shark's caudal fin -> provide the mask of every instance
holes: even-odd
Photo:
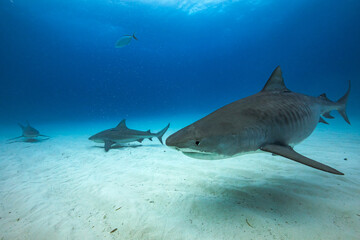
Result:
[[[164,129],[159,132],[155,134],[156,136],[159,140],[162,145],[163,143],[162,138],[165,133],[168,129],[170,125],[170,122]]]
[[[19,125],[21,129],[24,129],[26,127],[24,126],[20,123],[17,124]]]
[[[135,40],[138,40],[136,36],[135,38],[135,31],[132,36]]]
[[[351,83],[349,80],[349,86],[347,91],[343,97],[339,99],[336,103],[339,105],[338,109],[337,109],[340,114],[349,125],[350,123],[350,122],[346,113],[347,102],[351,87]]]

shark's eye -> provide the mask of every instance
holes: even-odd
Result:
[[[200,143],[200,141],[198,140],[194,142],[196,143],[195,144],[198,146]]]

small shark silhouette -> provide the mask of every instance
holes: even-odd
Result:
[[[26,126],[25,126],[19,123],[17,124],[21,127],[22,131],[22,135],[21,136],[9,139],[7,140],[9,141],[21,138],[25,138],[27,140],[36,139],[34,138],[41,137],[45,137],[49,138],[49,136],[44,135],[40,134],[38,130],[37,130],[31,126],[30,125],[28,121]]]
[[[127,128],[125,118],[114,128],[109,129],[98,133],[90,137],[89,140],[100,143],[104,143],[105,151],[109,151],[109,150],[113,144],[117,144],[126,143],[130,142],[137,141],[141,143],[147,137],[151,142],[153,137],[157,137],[162,145],[163,144],[162,137],[170,126],[169,123],[164,129],[157,133],[151,133],[150,130],[146,131],[140,131]]]
[[[306,157],[294,151],[292,147],[308,137],[316,127],[318,122],[327,123],[321,116],[328,118],[334,118],[329,114],[333,110],[337,110],[347,123],[350,123],[346,113],[346,106],[350,90],[350,85],[345,95],[336,102],[331,101],[322,93],[318,98],[293,92],[286,88],[279,65],[272,74],[263,89],[259,93],[234,102],[221,108],[192,124],[171,135],[166,141],[166,145],[182,152],[189,157],[204,159],[218,159],[227,158],[260,150],[284,157],[320,170],[339,175],[344,174],[335,169]]]

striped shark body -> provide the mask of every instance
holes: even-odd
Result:
[[[171,135],[166,141],[166,145],[180,151],[190,157],[210,160],[227,158],[258,151],[269,152],[330,173],[342,175],[342,173],[326,165],[305,157],[293,150],[293,146],[307,138],[314,130],[319,122],[328,124],[323,118],[333,118],[329,113],[335,109],[340,113],[347,123],[350,123],[346,113],[346,105],[350,90],[350,81],[348,90],[344,96],[336,102],[329,100],[324,93],[318,97],[309,96],[293,92],[286,88],[280,67],[277,67],[262,90],[258,93],[231,103],[219,109],[203,118]]]

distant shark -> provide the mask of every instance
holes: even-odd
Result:
[[[15,139],[24,138],[28,140],[34,139],[38,137],[45,137],[49,138],[49,136],[44,135],[40,134],[40,132],[31,126],[30,125],[28,121],[26,126],[25,126],[19,123],[17,124],[21,127],[22,131],[22,135],[21,136],[10,139],[8,139],[8,141],[15,140]]]
[[[100,143],[104,143],[105,150],[107,153],[113,144],[117,144],[126,143],[130,142],[137,141],[141,143],[147,137],[151,142],[153,137],[157,137],[162,145],[163,144],[162,137],[169,128],[170,124],[167,125],[164,129],[157,133],[151,133],[150,130],[146,131],[141,131],[130,129],[126,126],[126,120],[124,119],[114,128],[109,129],[98,133],[90,137],[89,140]]]
[[[222,159],[257,151],[263,151],[273,153],[317,169],[334,174],[342,175],[344,174],[335,169],[306,157],[294,151],[292,147],[307,138],[314,130],[318,122],[327,123],[321,116],[328,118],[334,118],[329,114],[333,110],[337,110],[347,123],[350,123],[346,113],[346,106],[350,90],[350,85],[345,95],[336,102],[331,101],[322,93],[318,98],[293,92],[286,88],[279,65],[273,72],[263,89],[258,93],[227,105],[171,135],[166,141],[166,145],[182,152],[187,156],[200,159]]]

